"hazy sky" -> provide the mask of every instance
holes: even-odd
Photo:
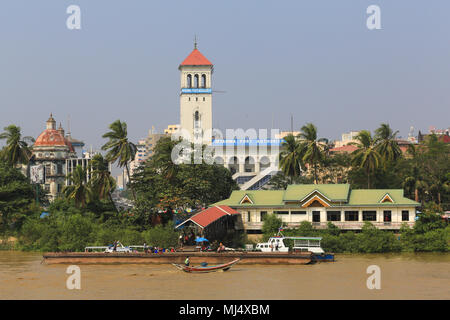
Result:
[[[290,129],[290,114],[294,116],[294,128],[298,130],[305,122],[313,122],[318,128],[320,137],[340,138],[341,133],[361,129],[373,130],[382,122],[387,122],[403,136],[407,136],[410,125],[425,132],[432,125],[438,128],[449,127],[450,112],[450,0],[434,1],[331,0],[327,1],[199,0],[184,1],[42,0],[38,1],[2,0],[0,6],[0,129],[12,123],[21,126],[24,134],[38,137],[50,113],[67,128],[67,119],[70,114],[72,136],[98,148],[106,141],[100,137],[116,118],[127,122],[131,139],[136,140],[145,136],[153,124],[159,132],[169,124],[179,123],[179,64],[192,51],[194,34],[198,35],[199,49],[214,64],[213,89],[227,92],[215,94],[213,100],[213,126],[217,128],[271,128]],[[67,7],[73,3],[81,7],[81,30],[70,30],[66,27]],[[373,3],[381,7],[381,30],[368,30],[366,8]]]

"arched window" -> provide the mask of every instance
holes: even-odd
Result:
[[[194,77],[194,87],[197,88],[199,87],[199,77],[197,73]]]
[[[191,74],[188,74],[187,77],[187,86],[188,88],[192,88],[192,78]]]
[[[200,115],[198,111],[196,111],[194,115],[194,128],[199,128],[200,126]]]
[[[202,88],[206,88],[206,76],[204,73],[201,78],[202,82],[201,80],[201,86]]]

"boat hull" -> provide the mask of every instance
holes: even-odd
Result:
[[[43,255],[44,262],[48,264],[110,264],[121,263],[144,264],[182,264],[188,255],[192,264],[197,264],[206,261],[210,264],[221,264],[229,262],[230,260],[241,259],[239,264],[271,264],[298,265],[307,264],[312,261],[312,257],[311,253],[281,253],[275,252],[271,253],[253,252],[226,252],[222,253],[208,252],[172,252],[159,254],[147,253],[104,253],[86,252],[76,253],[47,253]]]
[[[333,262],[335,261],[335,257],[334,253],[326,253],[324,254],[313,254],[312,256],[312,260],[315,262]]]
[[[232,261],[231,262],[219,265],[202,267],[202,266],[197,267],[189,266],[184,266],[177,264],[173,264],[174,266],[183,271],[189,273],[204,273],[220,271],[226,271],[230,269],[233,265],[240,261],[240,259],[236,259]]]

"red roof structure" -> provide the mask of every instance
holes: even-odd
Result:
[[[196,48],[194,48],[194,49],[188,56],[180,65],[180,67],[183,66],[212,66],[212,63]]]
[[[352,145],[343,145],[345,146],[329,149],[330,153],[351,153],[358,149],[356,146]]]
[[[39,136],[36,140],[34,144],[35,147],[42,146],[65,146],[69,147],[69,150],[73,152],[74,150],[72,145],[63,135],[59,130],[49,129],[45,129]]]
[[[236,210],[224,205],[219,205],[221,206],[216,206],[208,208],[196,214],[192,217],[186,220],[182,223],[175,227],[177,228],[190,220],[202,228],[206,227],[215,221],[227,215],[231,215],[240,214]]]

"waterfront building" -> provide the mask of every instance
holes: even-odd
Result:
[[[54,200],[61,191],[65,184],[66,174],[66,159],[76,157],[76,153],[74,148],[70,142],[65,136],[64,130],[60,124],[59,128],[57,130],[55,120],[51,114],[46,123],[46,129],[40,134],[31,148],[32,152],[32,156],[30,160],[30,165],[42,165],[44,172],[43,176],[44,180],[42,186],[47,193],[50,201]]]
[[[62,191],[63,187],[72,183],[66,177],[73,172],[74,168],[79,165],[86,169],[87,181],[90,179],[90,174],[89,165],[92,158],[95,154],[94,152],[86,152],[82,149],[85,144],[81,141],[73,138],[69,131],[66,135],[61,123],[57,129],[52,113],[46,123],[46,129],[40,134],[31,148],[32,152],[32,156],[30,160],[30,166],[36,166],[41,165],[44,170],[43,176],[44,180],[42,186],[47,194],[49,201],[54,201]]]
[[[393,230],[398,231],[403,224],[413,227],[416,216],[416,209],[420,204],[405,197],[402,189],[351,189],[349,184],[307,184],[303,185],[289,185],[286,190],[243,190],[233,191],[229,198],[214,204],[213,206],[227,205],[240,213],[245,230],[249,233],[261,233],[264,217],[269,214],[276,214],[287,227],[298,227],[302,221],[310,221],[316,229],[327,228],[327,223],[331,222],[342,230],[361,230],[365,221],[371,221],[378,229]]]

